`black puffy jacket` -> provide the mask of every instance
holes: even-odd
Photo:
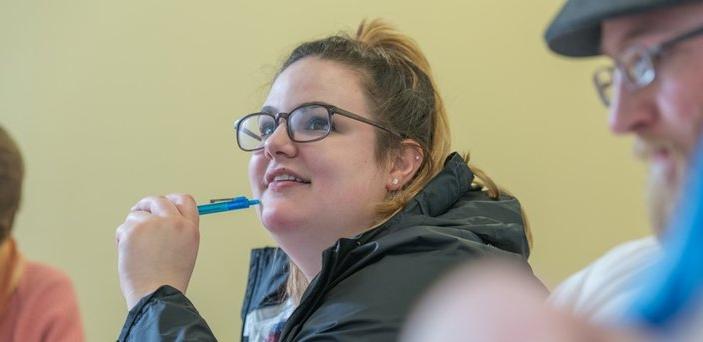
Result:
[[[512,257],[525,265],[529,252],[520,205],[515,198],[503,194],[498,200],[489,199],[484,192],[470,187],[473,175],[460,156],[455,153],[448,157],[444,168],[405,208],[383,224],[354,238],[342,238],[323,252],[322,269],[306,290],[299,305],[295,308],[286,299],[282,290],[287,276],[287,257],[280,249],[268,248],[253,251],[247,289],[242,310],[243,326],[242,341],[278,340],[285,341],[395,341],[406,317],[416,301],[426,289],[444,273],[458,264],[481,257],[500,256]],[[215,339],[207,325],[187,298],[172,287],[164,286],[138,303],[130,312],[119,339],[123,341],[210,341]],[[257,334],[260,326],[271,329],[264,334]]]

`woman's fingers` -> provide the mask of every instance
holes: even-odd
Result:
[[[149,196],[142,199],[134,205],[131,209],[131,211],[144,211],[158,216],[167,217],[165,216],[179,215],[180,213],[176,206],[168,199],[164,196]]]
[[[197,223],[199,219],[196,202],[192,196],[188,194],[170,194],[165,196],[177,209],[181,215],[190,220]]]

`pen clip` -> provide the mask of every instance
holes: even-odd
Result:
[[[221,198],[219,199],[212,199],[208,202],[211,203],[228,202],[234,200],[234,198]]]
[[[248,199],[244,196],[237,196],[239,197],[229,198],[211,199],[210,202],[211,204],[215,203],[232,202],[248,202]]]

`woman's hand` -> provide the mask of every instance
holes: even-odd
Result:
[[[153,197],[146,197],[133,206],[124,223],[117,228],[116,234],[118,257],[118,270],[121,289],[129,310],[142,298],[153,292],[163,285],[169,285],[185,293],[195,264],[199,243],[199,217],[194,199],[190,195],[172,194],[167,196]]]

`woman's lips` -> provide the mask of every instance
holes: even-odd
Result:
[[[267,185],[267,189],[274,191],[280,191],[297,187],[302,186],[306,186],[310,184],[309,182],[302,182],[294,180],[276,180],[271,182]]]

